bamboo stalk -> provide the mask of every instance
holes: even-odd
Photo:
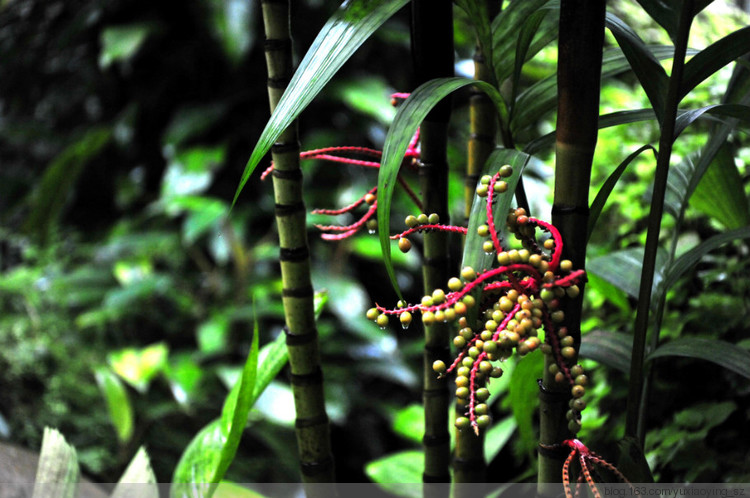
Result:
[[[680,100],[680,89],[690,28],[693,17],[693,0],[686,0],[682,5],[678,29],[675,40],[675,50],[663,116],[652,199],[648,222],[647,234],[635,321],[626,417],[626,436],[638,437],[639,443],[643,446],[644,429],[639,430],[639,425],[644,379],[644,358],[652,289],[667,182],[670,161],[673,143],[677,110]]]
[[[450,398],[446,379],[438,379],[432,368],[433,361],[440,359],[448,361],[450,332],[448,324],[438,323],[425,328],[423,403],[425,410],[425,432],[423,443],[425,450],[425,467],[423,477],[425,483],[450,481],[450,440],[448,431]],[[453,41],[452,2],[448,0],[412,0],[412,47],[417,85],[432,79],[453,75]],[[421,159],[419,167],[420,184],[423,197],[423,208],[426,213],[438,213],[442,222],[448,222],[448,174],[447,151],[448,123],[451,111],[450,100],[444,100],[430,112],[420,127],[421,147]],[[438,232],[424,234],[423,282],[425,294],[445,286],[449,277],[448,234]]]
[[[602,51],[604,36],[605,0],[562,0],[560,10],[558,66],[558,115],[557,119],[555,188],[552,221],[561,233],[563,241],[563,257],[572,261],[575,268],[584,268],[587,237],[588,207],[588,194],[592,162],[597,139]],[[570,396],[568,387],[558,387],[548,369],[553,360],[547,355],[540,395],[540,436],[538,494],[546,496],[557,493],[558,488],[544,483],[560,483],[565,455],[545,448],[555,447],[570,436],[565,416]],[[580,327],[583,291],[575,300],[568,300],[564,306],[568,331],[574,339],[576,351],[580,345]]]
[[[328,419],[326,413],[314,311],[313,289],[310,272],[310,260],[305,220],[306,214],[302,196],[302,175],[299,163],[300,147],[296,121],[279,138],[272,150],[274,164],[273,183],[277,224],[280,242],[280,258],[287,340],[292,387],[295,403],[296,417],[295,428],[303,483],[334,483],[334,467],[331,449]],[[293,72],[289,14],[289,0],[261,0],[266,38],[265,49],[268,72],[268,91],[271,110],[275,108]],[[307,496],[331,496],[335,491],[330,487],[306,486]]]

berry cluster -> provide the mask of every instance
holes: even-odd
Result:
[[[554,358],[553,372],[557,382],[570,384],[572,397],[568,416],[570,430],[575,433],[580,429],[580,412],[586,405],[582,399],[587,381],[581,366],[573,363],[577,355],[573,338],[562,324],[566,316],[561,308],[561,298],[578,296],[585,274],[584,270],[574,270],[570,260],[562,260],[562,242],[559,232],[550,224],[531,217],[521,208],[510,211],[505,221],[508,229],[520,241],[521,249],[503,248],[493,214],[493,205],[498,195],[509,190],[506,180],[513,172],[511,166],[505,165],[493,176],[483,176],[477,188],[477,195],[486,199],[486,223],[478,227],[477,234],[488,239],[483,243],[483,251],[494,254],[498,266],[479,270],[469,267],[463,268],[458,276],[447,281],[447,290],[437,289],[413,306],[401,302],[394,310],[378,306],[367,311],[367,316],[383,327],[388,325],[390,315],[397,315],[404,326],[412,322],[412,313],[419,312],[425,325],[441,322],[456,322],[458,326],[453,342],[459,353],[450,366],[437,360],[432,367],[439,376],[455,372],[457,404],[465,407],[465,414],[455,420],[459,429],[472,428],[477,434],[491,423],[487,402],[490,393],[486,386],[490,379],[500,377],[504,371],[498,363],[512,356],[514,350],[522,356],[539,348]],[[416,232],[436,230],[466,233],[465,228],[440,224],[436,214],[406,217],[407,230],[391,238],[399,240],[399,248],[406,252],[411,246],[408,236]]]

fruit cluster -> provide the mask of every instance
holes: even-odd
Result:
[[[570,430],[575,433],[580,429],[580,412],[586,406],[582,398],[587,380],[581,366],[574,363],[577,356],[573,338],[563,324],[565,317],[560,301],[566,297],[574,298],[580,294],[579,286],[585,279],[585,271],[573,269],[571,261],[562,259],[562,242],[559,232],[550,224],[531,217],[521,208],[510,211],[505,221],[508,229],[520,241],[521,249],[502,248],[493,213],[493,205],[498,195],[509,190],[506,180],[513,172],[511,166],[505,164],[495,175],[482,177],[476,192],[479,197],[486,197],[486,223],[478,226],[477,235],[487,238],[482,245],[484,252],[495,254],[496,265],[488,269],[463,268],[458,276],[447,281],[447,290],[437,289],[413,306],[401,302],[394,310],[378,306],[367,311],[367,316],[383,327],[388,325],[390,315],[397,315],[404,326],[408,326],[415,312],[420,312],[423,323],[428,326],[437,322],[455,322],[458,326],[453,342],[459,353],[450,366],[437,360],[432,367],[439,376],[455,372],[456,396],[458,405],[466,407],[464,416],[457,417],[455,424],[459,429],[472,428],[476,434],[490,424],[487,383],[490,379],[500,377],[503,371],[499,363],[511,357],[514,351],[522,356],[538,348],[555,359],[552,372],[557,382],[570,385],[572,398],[568,415]],[[467,233],[465,228],[440,224],[437,214],[406,217],[407,230],[393,237],[404,252],[412,246],[407,236],[417,232],[437,230]]]

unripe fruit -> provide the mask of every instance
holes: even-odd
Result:
[[[517,263],[521,262],[521,258],[520,254],[518,250],[513,249],[507,252],[510,259],[512,263]]]
[[[457,277],[453,277],[449,279],[448,283],[448,287],[451,291],[455,292],[461,290],[463,286],[463,284],[460,279],[457,278]]]
[[[482,184],[478,186],[477,185],[476,192],[477,196],[482,197],[486,197],[488,193],[488,186],[483,184]]]
[[[531,254],[528,261],[529,263],[530,264],[536,268],[538,268],[542,262],[542,258],[541,255],[537,254]]]
[[[432,300],[434,304],[440,304],[444,302],[446,297],[445,292],[441,289],[435,289],[432,294]]]
[[[437,310],[434,312],[434,316],[435,322],[445,322],[446,320],[445,312],[442,310]]]
[[[468,267],[464,267],[461,271],[461,277],[466,281],[472,281],[476,279],[477,277],[476,271],[471,267],[466,266]]]
[[[468,428],[470,426],[470,422],[469,418],[461,416],[463,417],[460,417],[456,418],[455,423],[455,427],[460,430],[464,430]]]
[[[487,375],[491,373],[493,368],[491,362],[485,360],[480,362],[479,367],[479,371],[483,374]]]
[[[458,315],[462,315],[466,314],[468,310],[467,308],[468,308],[465,303],[459,301],[454,304],[453,308],[454,312]]]
[[[528,263],[530,258],[530,253],[531,252],[526,249],[522,249],[518,251],[519,255],[522,263]]]
[[[585,409],[586,405],[585,401],[579,398],[574,400],[572,404],[574,405],[571,407],[579,412]]]
[[[412,320],[412,316],[410,312],[406,311],[402,313],[401,313],[399,317],[399,319],[403,327],[406,328],[411,324]]]
[[[579,432],[581,428],[581,422],[577,420],[571,420],[568,425],[568,428],[570,432],[575,433]]]
[[[555,323],[560,323],[564,321],[565,316],[563,311],[562,310],[553,311],[550,315],[551,320]]]
[[[511,301],[515,303],[518,300],[519,296],[519,292],[514,289],[510,289],[506,294],[506,295]]]
[[[479,356],[480,352],[478,348],[474,346],[473,346],[469,348],[468,353],[469,357],[473,358],[471,359],[475,359]]]
[[[477,389],[475,393],[475,398],[479,400],[480,401],[484,401],[488,399],[490,395],[489,390],[486,388],[482,387],[482,388]]]
[[[574,398],[578,398],[582,397],[585,393],[585,389],[584,387],[579,385],[576,385],[571,388],[571,393]]]
[[[558,365],[553,363],[554,364],[550,364],[548,368],[548,372],[553,375],[555,375],[560,371]]]
[[[540,347],[541,352],[546,355],[552,354],[552,348],[549,344],[545,343],[542,343]]]
[[[576,377],[583,374],[584,372],[583,368],[581,365],[577,364],[570,368],[572,377]]]
[[[492,339],[493,333],[485,329],[480,334],[480,336],[483,341],[488,341]]]
[[[559,267],[560,269],[561,270],[565,272],[569,272],[573,270],[573,265],[571,261],[569,260],[562,260]]]
[[[510,256],[509,256],[508,252],[504,251],[497,254],[497,259],[498,263],[502,266],[506,266],[510,264],[511,262]]]
[[[377,319],[380,314],[380,311],[376,308],[370,308],[366,313],[367,320],[368,319],[374,321]]]
[[[458,376],[462,376],[467,377],[470,375],[471,369],[467,367],[461,366],[456,371],[456,375]]]
[[[419,223],[416,216],[412,215],[408,215],[405,219],[405,224],[408,228],[412,228],[416,227]]]
[[[483,185],[489,185],[489,184],[491,181],[492,177],[488,175],[483,175],[480,179],[480,184]]]
[[[545,240],[543,244],[544,248],[551,251],[552,250],[553,250],[555,246],[554,239],[550,238],[546,240]]]
[[[476,415],[484,415],[488,414],[489,410],[489,409],[488,405],[484,403],[481,403],[476,405],[474,411]]]
[[[500,310],[504,312],[509,312],[513,309],[514,305],[514,303],[509,297],[505,296],[503,296],[500,300],[499,302],[500,306]]]
[[[564,382],[565,382],[565,375],[561,372],[557,372],[554,377],[555,382],[561,384]]]
[[[474,332],[471,328],[467,327],[460,330],[460,335],[467,341],[471,340],[474,336]]]
[[[500,367],[494,367],[492,371],[490,373],[490,377],[494,378],[498,378],[502,376],[503,372],[502,368]]]
[[[491,421],[490,417],[487,415],[480,415],[476,420],[477,425],[480,429],[484,429],[488,427],[490,425]]]
[[[575,383],[576,385],[585,386],[588,384],[588,378],[585,374],[580,374],[575,377]]]
[[[496,342],[492,341],[488,341],[483,344],[483,351],[489,354],[493,354],[497,352],[498,347]]]
[[[489,229],[488,225],[480,225],[477,229],[477,234],[482,237],[485,237],[489,235]]]
[[[377,230],[378,226],[377,220],[375,219],[369,219],[366,224],[368,231],[372,232],[373,233]]]
[[[472,296],[467,294],[462,298],[462,302],[468,307],[470,308],[474,306],[476,302],[475,298]]]
[[[571,359],[575,357],[576,355],[576,350],[572,347],[569,346],[567,347],[562,348],[561,353],[562,356],[567,359]]]
[[[580,293],[580,288],[576,285],[572,285],[566,289],[566,293],[569,298],[576,298]]]
[[[493,320],[489,320],[485,322],[484,328],[489,331],[493,332],[497,330],[498,324]]]
[[[425,307],[429,307],[433,306],[433,301],[431,296],[423,296],[421,300],[421,305]]]
[[[470,393],[468,387],[458,387],[455,393],[457,398],[461,398],[463,399],[468,398]]]
[[[454,346],[459,349],[463,349],[465,346],[467,342],[466,341],[463,337],[459,335],[454,337],[453,342]]]
[[[436,213],[432,213],[428,216],[428,220],[429,224],[437,224],[440,222],[440,218],[438,214]]]
[[[493,186],[493,191],[496,193],[503,193],[507,191],[508,187],[508,186],[507,182],[503,181],[497,181]]]
[[[433,363],[432,367],[435,372],[439,374],[441,374],[445,373],[446,369],[446,365],[445,364],[442,360],[437,360]]]
[[[474,363],[474,359],[470,357],[464,357],[462,361],[462,365],[468,368],[470,368],[472,367]]]
[[[412,245],[409,239],[403,237],[399,239],[398,244],[399,249],[404,253],[406,253],[411,249]]]
[[[492,253],[494,250],[494,246],[492,241],[488,240],[482,244],[482,248],[485,253]]]
[[[418,224],[423,225],[428,223],[428,217],[426,214],[422,213],[417,216],[417,218]]]
[[[422,314],[422,320],[423,324],[429,326],[435,323],[435,316],[432,312],[428,311],[427,311]]]
[[[561,339],[560,344],[564,347],[566,347],[573,346],[574,342],[574,338],[571,336],[566,336]]]
[[[457,387],[468,387],[470,382],[468,377],[466,376],[457,376],[455,382]]]
[[[512,167],[509,165],[503,165],[499,170],[499,172],[500,176],[506,178],[512,175],[513,171]]]

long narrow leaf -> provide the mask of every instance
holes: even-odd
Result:
[[[712,362],[744,377],[750,379],[750,352],[734,344],[721,340],[691,337],[681,337],[661,345],[646,357],[647,362],[660,357],[676,356],[700,359]]]
[[[663,114],[668,82],[668,77],[666,72],[641,39],[628,25],[611,13],[607,13],[606,24],[616,39],[648,97],[660,123]]]
[[[638,0],[638,2],[650,16],[666,30],[673,40],[677,29],[679,14],[685,0]],[[696,0],[694,3],[694,15],[695,15],[714,0]],[[635,482],[644,482],[642,481],[632,481]]]
[[[671,264],[666,272],[663,283],[665,290],[670,289],[685,272],[691,268],[705,255],[723,245],[732,241],[750,238],[750,227],[745,226],[740,228],[722,233],[712,237],[704,241],[700,244],[682,255]]]
[[[698,109],[681,112],[675,121],[675,132],[674,137],[675,139],[691,124],[706,113],[716,116],[726,118],[732,118],[746,121],[750,121],[750,106],[739,104],[719,104],[702,107]]]
[[[379,235],[384,262],[393,287],[400,296],[391,258],[390,233],[390,209],[399,171],[408,145],[416,130],[429,112],[437,103],[454,91],[473,84],[490,97],[500,113],[507,117],[507,110],[498,91],[488,83],[465,78],[441,78],[429,81],[418,87],[400,107],[386,138],[378,178],[378,201],[377,214]]]
[[[685,64],[684,72],[679,95],[683,97],[707,78],[732,61],[750,52],[750,26],[738,30],[724,37],[701,51]]]
[[[580,357],[591,359],[599,363],[618,370],[627,374],[630,368],[630,359],[632,347],[632,336],[626,334],[600,330],[596,330],[583,335],[581,340]]]
[[[560,3],[547,0],[524,0],[511,2],[503,9],[493,21],[492,26],[492,33],[493,55],[497,81],[503,81],[512,73],[514,65],[514,48],[518,36],[518,32],[527,18],[543,6],[555,3]]]
[[[485,0],[455,0],[456,5],[463,9],[472,21],[471,26],[474,30],[480,51],[488,67],[490,74],[495,75],[493,59],[492,32],[486,4]]]
[[[750,225],[750,210],[742,179],[734,158],[733,149],[729,144],[725,144],[720,150],[698,185],[690,201],[690,205],[706,214],[727,228],[734,229]]]
[[[408,2],[408,0],[352,0],[347,2],[330,18],[321,30],[297,69],[259,139],[244,170],[233,200],[232,205],[236,202],[239,195],[257,165],[283,131],[288,127],[320,92],[325,85],[351,56],[383,23]]]
[[[629,164],[639,155],[650,148],[656,157],[657,153],[656,149],[648,144],[641,147],[629,155],[609,176],[600,189],[591,205],[588,224],[588,238],[590,239],[591,235],[602,210],[611,192]]]
[[[639,293],[640,280],[643,258],[643,247],[635,247],[614,252],[600,257],[594,258],[587,262],[587,271],[595,274],[619,288],[632,297],[637,298]],[[659,249],[656,260],[656,265],[652,290],[652,306],[656,306],[663,291],[661,286],[664,274],[669,257],[666,251]]]

